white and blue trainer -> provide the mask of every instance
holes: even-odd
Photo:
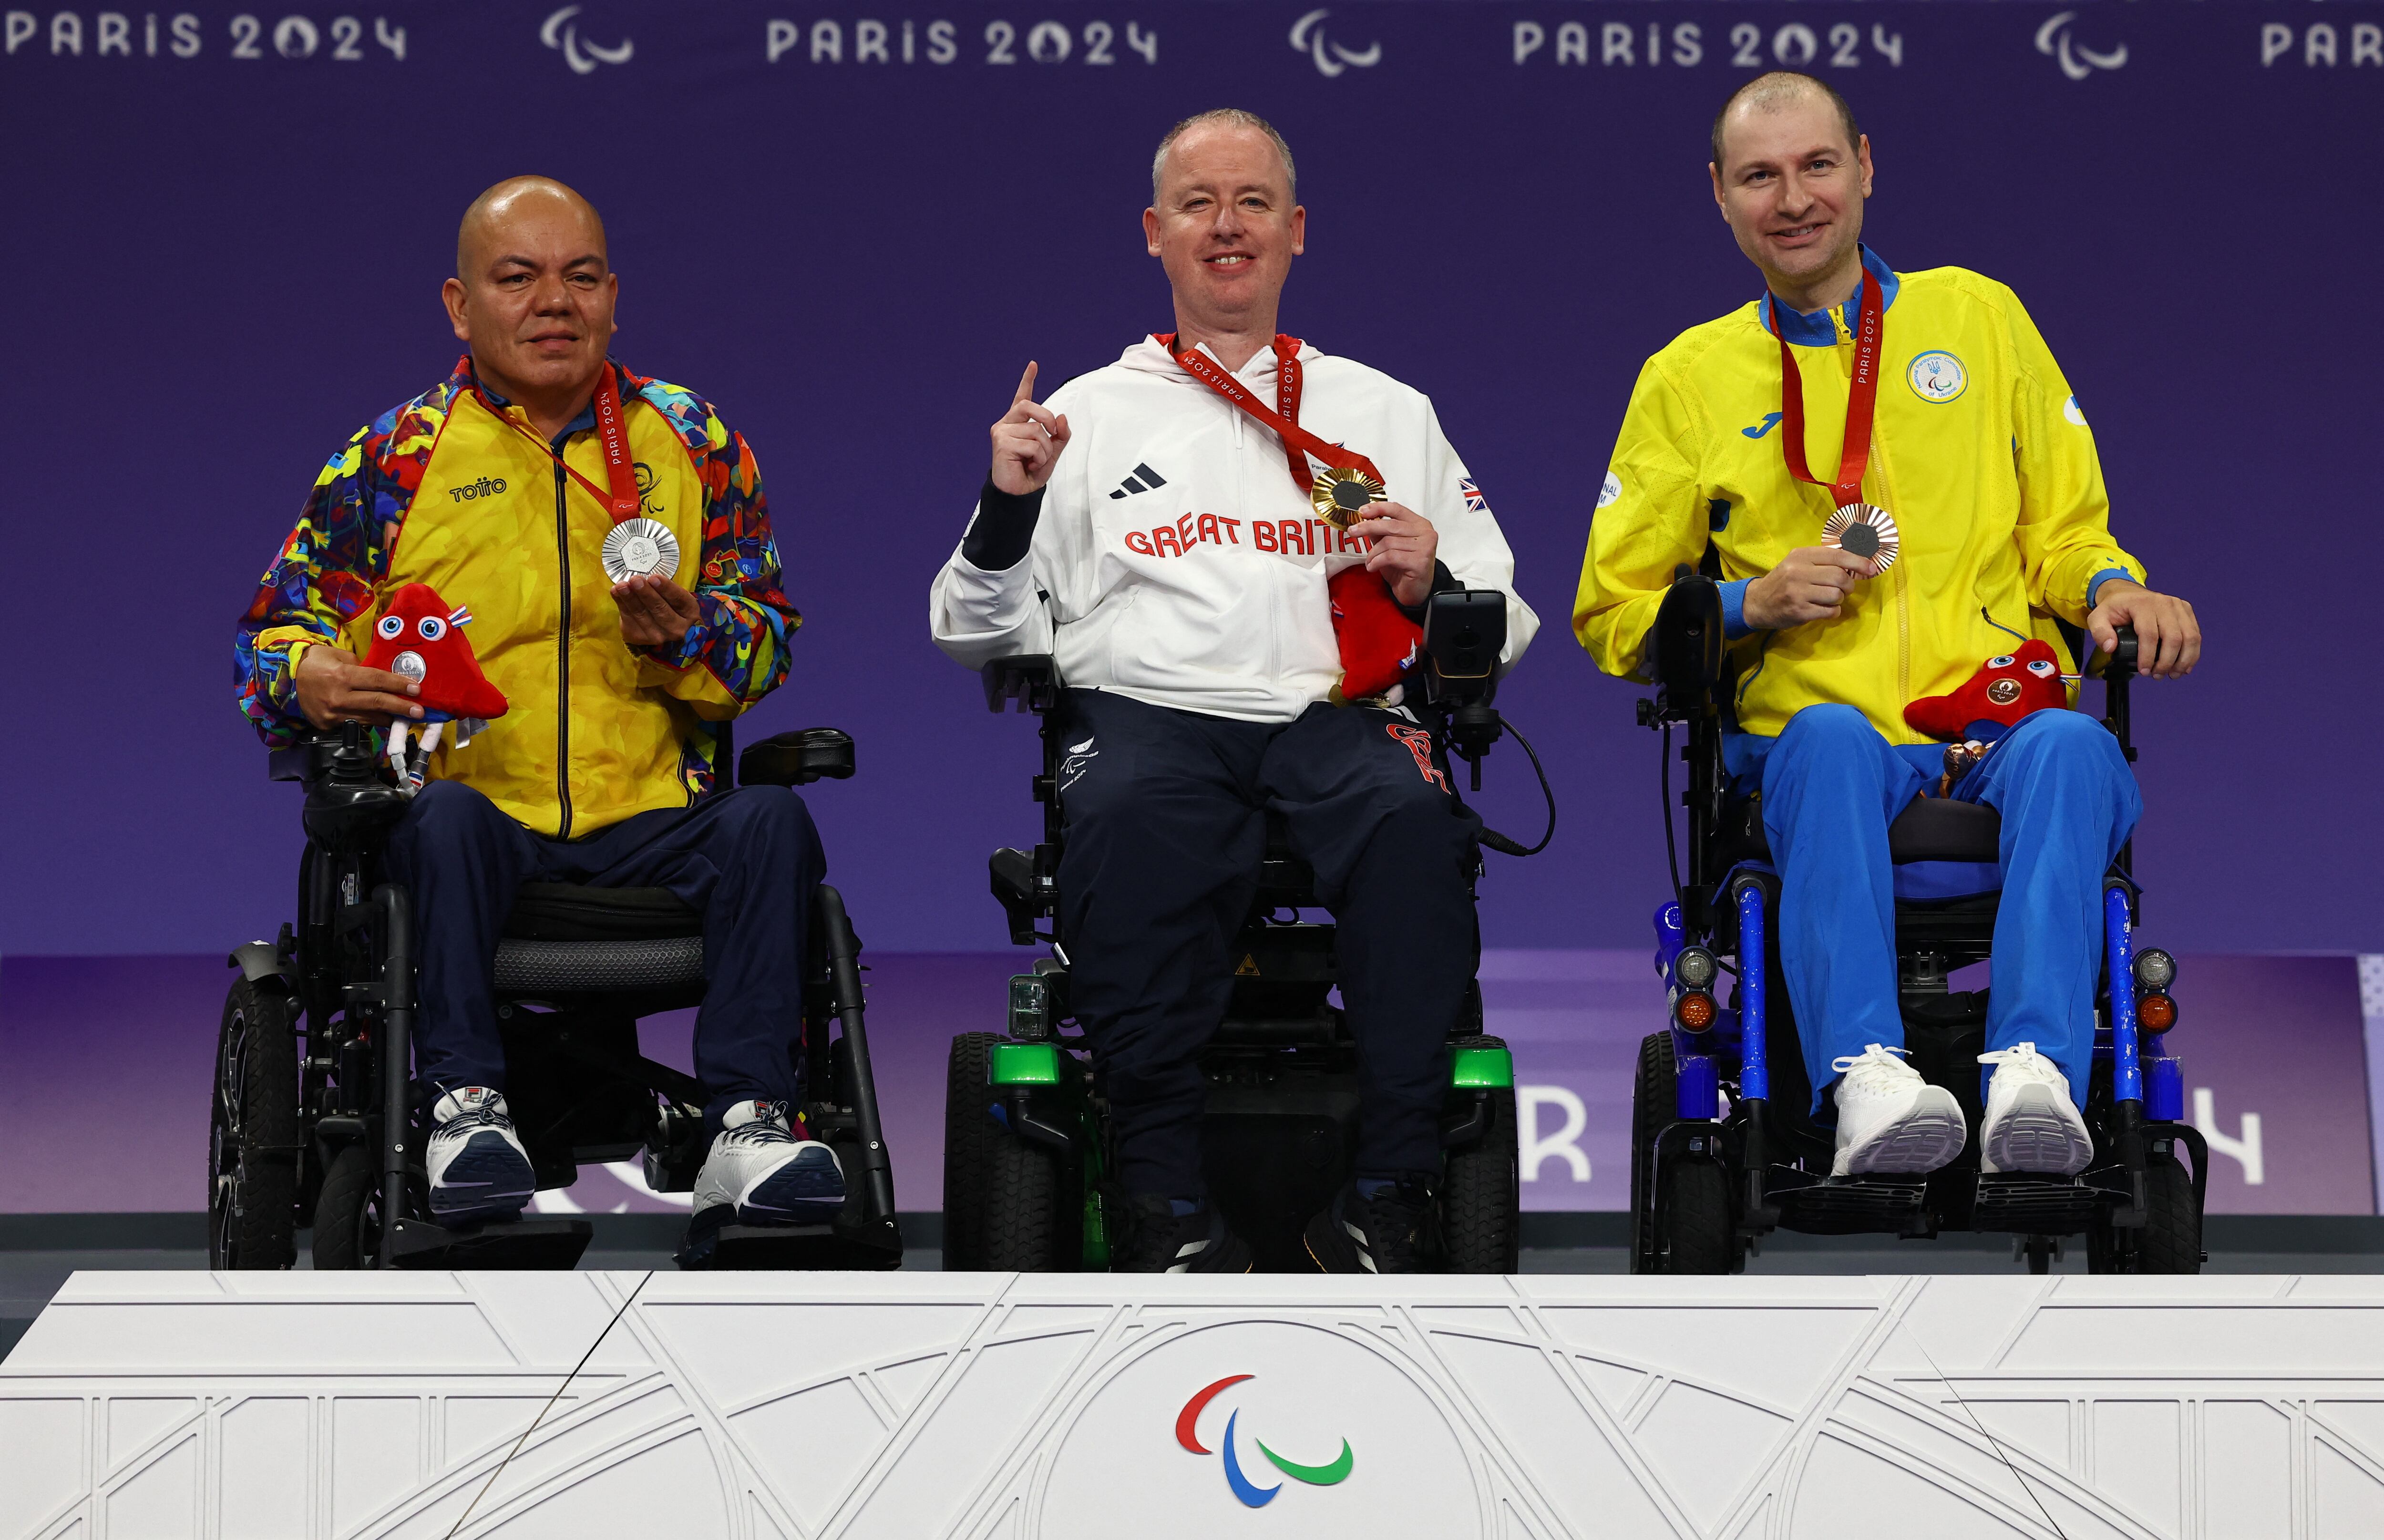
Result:
[[[431,1216],[441,1223],[480,1222],[517,1214],[537,1190],[534,1170],[511,1121],[503,1094],[490,1088],[474,1087],[446,1092],[432,1107],[433,1128],[426,1146]]]
[[[750,1100],[734,1104],[723,1114],[723,1131],[714,1138],[694,1186],[693,1206],[699,1213],[720,1206],[733,1207],[738,1223],[751,1225],[826,1223],[833,1220],[845,1202],[846,1184],[837,1155],[826,1144],[794,1134],[787,1102]]]

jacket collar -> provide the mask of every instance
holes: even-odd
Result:
[[[478,379],[471,354],[467,351],[459,359],[447,383],[452,393],[458,394],[477,390],[486,400],[502,411],[514,404],[507,398]],[[580,432],[592,430],[596,425],[592,399],[554,439],[558,444]],[[607,356],[607,366],[615,369],[625,399],[639,393],[647,382]]]
[[[1757,302],[1757,317],[1765,331],[1779,335],[1783,328],[1787,342],[1805,346],[1833,346],[1840,335],[1830,310],[1804,314],[1785,307],[1767,290]],[[1892,309],[1897,298],[1900,285],[1896,273],[1865,243],[1859,247],[1863,267],[1880,281],[1885,309]],[[1851,335],[1858,327],[1860,297],[1859,291],[1841,307],[1845,333]]]
[[[1200,382],[1186,372],[1165,347],[1151,333],[1125,350],[1117,363],[1133,371],[1173,379],[1205,391]],[[1277,365],[1273,348],[1260,348],[1235,377],[1266,399],[1274,387]],[[1322,356],[1320,350],[1303,341],[1297,356],[1304,366]],[[1200,350],[1214,359],[1214,353],[1202,343]]]

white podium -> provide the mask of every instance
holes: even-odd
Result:
[[[1162,1537],[2339,1537],[2384,1535],[2384,1277],[1723,1279],[1153,1280],[1000,1275],[83,1273],[75,1276],[0,1369],[0,1540],[301,1540],[505,1535],[508,1540],[1159,1540]]]

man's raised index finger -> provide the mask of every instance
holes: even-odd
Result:
[[[1024,402],[1032,402],[1034,387],[1039,366],[1037,362],[1030,361],[1024,372],[1013,397],[1013,404]]]

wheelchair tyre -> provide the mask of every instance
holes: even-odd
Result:
[[[997,1033],[967,1033],[954,1037],[948,1058],[943,1198],[944,1215],[942,1266],[945,1271],[973,1271],[984,1269],[984,1219],[987,1182],[993,1163],[996,1143],[1006,1136],[989,1115],[988,1074],[991,1047],[1007,1039]]]
[[[351,1145],[339,1152],[327,1170],[314,1217],[311,1257],[317,1271],[369,1270],[377,1265],[380,1240],[379,1174],[374,1151],[363,1145]]]
[[[209,1248],[211,1267],[217,1270],[279,1270],[293,1266],[299,1168],[299,1069],[292,1000],[279,981],[241,979],[229,992],[220,1025],[210,1125]]]
[[[1636,1273],[1720,1276],[1736,1272],[1739,1257],[1729,1169],[1716,1161],[1698,1159],[1677,1161],[1659,1174],[1652,1170],[1656,1138],[1676,1116],[1677,1075],[1670,1033],[1660,1031],[1643,1039],[1633,1098],[1632,1161],[1633,1271]]]
[[[1512,1087],[1492,1091],[1488,1101],[1489,1124],[1477,1141],[1450,1152],[1446,1161],[1439,1203],[1442,1271],[1452,1274],[1508,1274],[1520,1270],[1520,1193],[1517,1104]],[[1504,1048],[1503,1040],[1486,1036],[1454,1040],[1451,1047]]]
[[[2098,1224],[2087,1236],[2090,1273],[2198,1274],[2202,1266],[2201,1215],[2195,1207],[2191,1176],[2173,1157],[2162,1156],[2148,1160],[2146,1174],[2147,1211],[2144,1225],[2136,1232],[2132,1250],[2120,1252],[2113,1226]]]
[[[1080,1227],[1083,1201],[1067,1152],[998,1130],[987,1174],[982,1221],[983,1266],[988,1270],[1045,1273],[1081,1271],[1082,1259]]]

